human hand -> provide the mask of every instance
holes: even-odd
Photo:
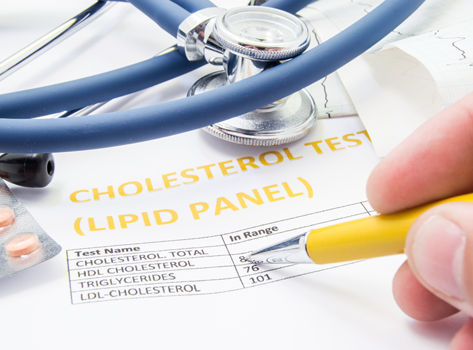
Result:
[[[411,207],[460,194],[473,192],[473,93],[443,111],[420,127],[399,146],[381,161],[371,174],[367,186],[368,199],[374,209],[381,213],[391,213]],[[448,203],[436,207],[424,213],[414,224],[409,231],[405,249],[408,259],[397,272],[393,284],[393,293],[396,301],[402,310],[415,319],[426,321],[438,320],[453,314],[461,310],[473,318],[473,203]],[[460,350],[473,349],[473,319],[469,317],[468,321],[452,340],[451,350]]]

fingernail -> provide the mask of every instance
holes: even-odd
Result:
[[[463,264],[465,251],[466,237],[462,229],[457,225],[451,221],[439,215],[434,215],[428,219],[419,227],[414,239],[412,250],[412,259],[416,269],[423,279],[427,283],[436,290],[460,300],[464,299],[462,288],[462,282]]]

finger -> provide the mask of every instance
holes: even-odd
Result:
[[[451,345],[450,350],[469,350],[473,349],[473,321],[471,318],[456,334],[453,339]]]
[[[382,160],[372,173],[367,184],[367,195],[372,206],[379,212],[385,213],[398,211],[413,206],[455,195],[473,191],[473,93],[454,105],[441,112],[419,128],[398,147]]]
[[[473,203],[454,202],[437,206],[423,214],[410,229],[406,242],[406,251],[410,268],[419,281],[431,292],[448,303],[472,316],[473,316],[473,219]]]
[[[393,293],[395,300],[398,305],[406,314],[415,319],[422,321],[435,321],[446,317],[458,312],[458,310],[429,291],[419,282],[412,272],[407,262],[405,262],[399,269],[396,274],[393,281]]]

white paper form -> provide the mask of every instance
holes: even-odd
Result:
[[[82,349],[87,346],[123,349],[128,347],[217,348],[268,347],[277,349],[313,346],[335,349],[396,349],[400,347],[442,349],[458,321],[448,321],[444,336],[429,337],[429,328],[413,324],[398,310],[391,298],[390,279],[403,257],[384,258],[346,265],[255,266],[239,260],[248,251],[303,232],[311,228],[370,215],[371,210],[364,197],[364,183],[377,158],[358,118],[321,119],[315,130],[304,139],[291,145],[266,149],[257,149],[224,143],[199,130],[155,141],[103,150],[56,155],[57,175],[50,187],[39,192],[14,187],[14,192],[27,206],[40,223],[63,247],[63,252],[55,259],[2,281],[0,305],[6,318],[0,319],[1,327],[9,336],[5,344],[13,344],[27,329],[29,336],[22,345],[27,348],[39,343],[54,348]]]
[[[257,247],[298,234],[314,226],[368,215],[370,210],[364,200],[363,181],[377,160],[370,152],[370,140],[356,117],[332,123],[321,120],[314,134],[296,144],[275,149],[257,149],[227,144],[198,132],[154,142],[152,146],[144,144],[94,152],[94,158],[88,161],[91,152],[81,152],[71,155],[59,155],[57,185],[44,193],[41,204],[49,211],[54,208],[63,212],[53,225],[67,227],[74,246],[66,252],[73,304],[126,298],[135,295],[109,293],[110,286],[131,286],[171,284],[193,282],[191,293],[209,294],[250,287],[290,276],[286,274],[278,276],[261,275],[259,268],[242,261],[242,257]],[[314,270],[314,265],[300,266],[276,266],[276,271],[295,269],[295,275]],[[116,279],[144,273],[148,276],[141,281]],[[167,272],[156,280],[148,280],[149,274],[158,271]],[[148,290],[143,296],[161,296],[156,291]],[[345,172],[338,168],[342,163],[354,171]],[[343,153],[353,153],[354,158],[347,162]],[[367,157],[356,149],[367,150]],[[69,173],[62,176],[60,167]],[[168,293],[182,294],[179,289]],[[262,267],[263,272],[272,267]],[[90,246],[89,239],[97,246]]]
[[[155,141],[97,151],[56,154],[56,177],[47,189],[35,190],[13,187],[14,192],[41,224],[64,248],[57,258],[0,282],[2,346],[23,349],[38,347],[78,349],[182,348],[211,349],[273,348],[372,349],[443,349],[462,319],[456,318],[427,326],[411,321],[398,310],[391,297],[391,278],[403,257],[397,256],[338,266],[254,266],[239,261],[243,253],[312,228],[369,215],[371,211],[364,194],[365,179],[378,160],[358,118],[335,118],[319,121],[316,128],[304,139],[291,145],[264,149],[244,147],[222,142],[199,130]],[[139,16],[123,19],[117,35],[93,41],[90,57],[75,49],[61,71],[56,68],[43,71],[37,67],[48,61],[47,56],[1,83],[4,90],[15,89],[16,84],[42,83],[103,70],[149,57],[172,40],[156,36],[151,23]],[[159,102],[184,95],[186,90],[205,70],[200,70],[133,98],[106,105],[105,110]],[[61,52],[81,42],[79,37],[52,50],[53,58],[59,61]],[[132,50],[119,46],[125,37]]]
[[[368,53],[356,59],[338,71],[340,77],[359,114],[371,135],[378,155],[383,156],[399,143],[418,126],[430,117],[473,90],[472,80],[473,72],[472,66],[473,18],[473,6],[469,0],[453,1],[427,0],[416,13]],[[370,11],[381,2],[377,0],[369,1],[326,1],[322,0],[315,3],[305,10],[305,16],[311,19],[319,36],[325,40],[332,36]]]

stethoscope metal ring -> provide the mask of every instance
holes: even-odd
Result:
[[[293,15],[283,11],[267,7],[238,7],[227,10],[223,15],[216,18],[215,25],[213,32],[217,41],[221,44],[223,48],[240,56],[253,60],[264,61],[279,61],[292,58],[302,53],[308,46],[310,42],[310,38],[307,26],[303,22]]]

